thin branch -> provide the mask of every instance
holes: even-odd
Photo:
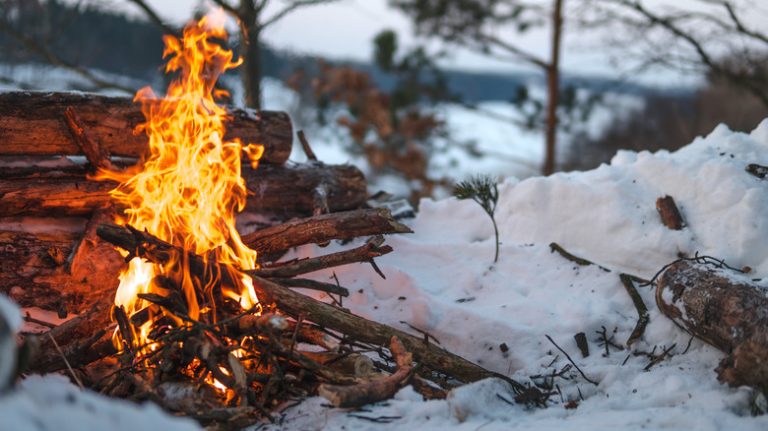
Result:
[[[518,58],[532,64],[545,70],[550,69],[550,63],[512,44],[492,35],[479,34],[478,36],[479,40],[486,43],[490,43],[500,48]]]
[[[271,17],[267,19],[261,24],[261,30],[266,28],[285,17],[288,14],[301,7],[317,5],[325,3],[329,3],[338,0],[304,0],[302,1],[296,1],[292,2],[276,13]]]
[[[228,3],[227,1],[223,0],[213,0],[213,2],[232,15],[239,20],[240,18],[240,11],[235,7]]]
[[[616,0],[618,4],[625,6],[637,12],[650,22],[651,24],[660,26],[675,36],[686,42],[696,53],[700,61],[713,72],[724,77],[732,83],[750,91],[754,95],[759,98],[764,105],[768,107],[768,94],[758,85],[752,80],[742,74],[737,73],[719,64],[709,52],[704,48],[703,44],[692,35],[679,27],[669,18],[654,13],[647,9],[643,4],[636,0]]]
[[[573,360],[568,353],[563,350],[549,335],[545,334],[545,336],[560,352],[564,354],[569,361],[576,369],[586,381],[596,386],[600,385],[595,381],[587,377],[585,374],[578,366]]]
[[[171,35],[178,37],[182,36],[181,35],[180,31],[176,28],[170,25],[163,19],[157,13],[146,1],[142,0],[129,0],[143,11],[150,21],[162,28],[165,33]]]

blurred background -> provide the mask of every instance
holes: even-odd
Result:
[[[609,161],[618,150],[675,150],[723,122],[733,130],[749,131],[768,115],[768,30],[768,2],[761,0],[529,0],[0,0],[0,90],[74,90],[126,96],[149,84],[161,95],[169,78],[163,74],[163,35],[180,35],[185,22],[221,7],[229,18],[230,40],[222,41],[245,61],[241,67],[223,78],[221,84],[232,96],[223,102],[260,109],[289,111],[298,130],[303,128],[320,159],[329,163],[354,163],[366,172],[373,191],[381,189],[417,201],[420,197],[448,195],[454,182],[476,174],[521,178],[563,171],[591,169]],[[306,157],[296,148],[291,160],[303,161]]]

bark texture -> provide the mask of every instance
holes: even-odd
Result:
[[[143,133],[134,133],[135,127],[145,121],[140,104],[124,97],[110,97],[91,94],[19,91],[0,93],[0,148],[0,155],[79,155],[84,153],[72,136],[64,112],[69,107],[79,118],[79,124],[102,149],[113,156],[140,157],[147,149],[147,136]],[[265,146],[264,163],[281,164],[287,161],[291,151],[293,131],[289,116],[282,112],[245,110],[229,107],[230,118],[225,124],[228,139],[239,138],[244,144],[257,143]]]
[[[258,169],[243,168],[243,174],[249,194],[245,211],[268,213],[284,216],[311,215],[316,210],[317,196],[322,194],[331,212],[351,210],[363,205],[367,197],[366,180],[358,169],[349,165],[333,165],[313,164],[288,166],[260,165]],[[87,180],[85,173],[62,172],[53,170],[46,173],[38,173],[30,177],[0,178],[0,216],[23,216],[27,215],[44,216],[78,216],[89,215],[95,210],[114,206],[108,192],[116,187],[116,183]]]
[[[691,334],[727,353],[717,368],[719,380],[733,386],[748,385],[768,392],[768,290],[745,282],[734,281],[724,270],[716,270],[709,266],[683,261],[670,265],[659,278],[656,295],[657,305],[664,314]]]

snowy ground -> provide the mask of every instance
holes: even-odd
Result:
[[[447,400],[425,402],[408,387],[391,400],[357,411],[328,408],[324,399],[312,398],[283,412],[275,429],[379,429],[466,430],[551,429],[564,430],[639,429],[768,430],[768,416],[753,417],[749,415],[752,392],[746,388],[732,389],[719,384],[713,371],[723,354],[691,338],[655,310],[652,288],[639,288],[652,316],[644,338],[628,350],[611,349],[606,357],[595,333],[604,326],[620,345],[625,342],[636,321],[636,312],[618,277],[622,271],[647,279],[680,253],[699,253],[724,258],[733,266],[754,268],[750,277],[768,277],[768,249],[763,243],[768,234],[768,185],[743,171],[748,163],[768,164],[768,120],[749,135],[729,132],[724,126],[675,153],[619,153],[610,164],[588,172],[507,180],[501,185],[497,217],[503,243],[498,264],[493,265],[493,231],[487,215],[473,202],[448,199],[422,201],[417,217],[406,221],[416,233],[387,239],[396,251],[376,261],[388,278],[380,279],[368,265],[351,265],[335,269],[341,283],[354,293],[343,303],[355,313],[409,331],[404,322],[433,334],[445,348],[493,370],[526,382],[532,376],[562,369],[568,362],[545,337],[549,336],[572,356],[585,375],[599,384],[591,385],[573,369],[559,382],[561,393],[546,410],[507,404],[513,396],[504,382],[487,380],[455,390]],[[193,429],[196,424],[164,415],[153,405],[138,406],[104,398],[78,389],[61,376],[29,377],[10,392],[0,393],[0,429],[80,430]],[[666,194],[674,196],[689,226],[679,232],[662,227],[655,209],[655,199]],[[548,249],[552,241],[611,270],[607,272],[595,266],[579,267]],[[648,359],[631,353],[674,346],[672,357],[644,372]],[[587,333],[592,355],[583,359],[572,338],[578,332]],[[302,247],[293,256],[325,254],[343,248],[335,244],[326,248]],[[487,164],[457,170],[459,174],[486,171]],[[313,277],[327,281],[330,272],[317,272]],[[570,400],[579,400],[576,410],[563,407]],[[510,136],[499,133],[499,145]]]
[[[607,358],[595,340],[603,325],[623,345],[636,322],[637,314],[618,277],[620,271],[648,279],[680,253],[714,255],[737,267],[751,266],[754,278],[768,275],[767,251],[762,240],[768,236],[766,183],[744,172],[747,163],[765,163],[768,158],[768,120],[750,135],[733,133],[723,127],[675,153],[619,153],[610,164],[593,171],[508,181],[502,185],[497,215],[503,244],[498,264],[493,265],[493,234],[488,218],[474,202],[453,200],[423,201],[418,215],[410,222],[415,234],[388,238],[395,252],[376,261],[388,278],[382,281],[367,265],[354,265],[335,270],[342,284],[354,292],[344,303],[355,313],[408,330],[402,321],[433,334],[445,348],[497,371],[525,381],[531,376],[561,369],[568,362],[546,338],[546,334],[567,351],[596,386],[572,371],[570,381],[559,381],[564,401],[584,399],[574,410],[565,409],[558,396],[548,409],[528,409],[508,404],[500,398],[512,399],[508,388],[499,381],[485,381],[457,390],[449,400],[424,402],[407,387],[394,400],[356,412],[325,408],[323,399],[312,399],[287,411],[280,427],[296,429],[530,429],[704,429],[766,430],[768,417],[749,416],[750,389],[720,386],[713,371],[723,354],[694,339],[685,353],[690,338],[656,310],[651,287],[639,289],[651,311],[651,321],[643,339],[630,350],[612,350]],[[675,198],[689,226],[678,232],[664,228],[655,209],[655,199],[668,193]],[[608,273],[594,266],[580,267],[550,251],[548,244],[553,241],[612,270]],[[672,357],[644,372],[648,359],[631,353],[673,346]],[[572,336],[581,330],[589,335],[591,356],[581,359]],[[327,253],[333,250],[307,247],[296,252],[299,257]],[[369,418],[383,418],[389,423],[372,423]],[[328,279],[330,273],[317,273],[318,280]],[[500,347],[502,342],[510,348],[505,354]]]

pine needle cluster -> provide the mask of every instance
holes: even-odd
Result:
[[[481,206],[491,219],[494,229],[496,244],[494,263],[498,262],[499,248],[499,234],[497,225],[495,219],[495,212],[498,200],[498,186],[495,178],[489,176],[481,175],[457,183],[453,193],[455,197],[461,200],[471,199]]]

